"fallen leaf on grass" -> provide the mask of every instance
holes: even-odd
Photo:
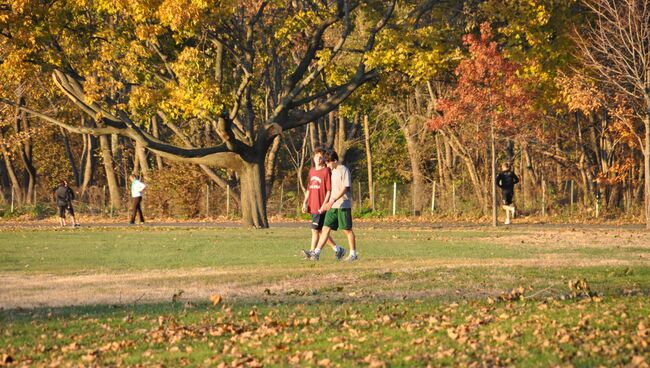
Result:
[[[2,354],[2,360],[0,361],[3,365],[5,364],[9,364],[13,362],[14,360],[12,356],[8,354]]]
[[[559,340],[559,343],[564,344],[564,343],[568,343],[569,342],[571,338],[570,335],[566,334],[567,335],[563,335]]]
[[[221,303],[222,299],[221,295],[219,294],[215,294],[211,296],[209,298],[212,303],[213,306],[216,306]]]
[[[648,366],[645,360],[645,357],[643,356],[634,356],[632,359],[632,361],[630,363],[631,366],[636,367],[646,367]]]
[[[174,303],[179,301],[181,297],[184,292],[184,290],[178,290],[177,292],[173,294],[172,298],[172,302],[174,302]]]
[[[68,352],[77,350],[78,347],[76,342],[72,342],[71,344],[64,346],[61,349],[62,352]]]
[[[255,323],[259,323],[259,318],[256,311],[255,310],[251,310],[249,313],[249,316],[252,322]]]

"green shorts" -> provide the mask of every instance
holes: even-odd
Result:
[[[352,221],[351,208],[333,208],[328,210],[325,216],[324,226],[331,228],[333,230],[337,230],[340,228],[344,230],[348,230],[352,229]]]

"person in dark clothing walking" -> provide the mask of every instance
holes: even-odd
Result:
[[[519,181],[519,179],[515,173],[510,170],[510,165],[507,163],[503,163],[502,168],[502,172],[499,173],[496,179],[496,184],[502,191],[502,207],[506,212],[506,217],[505,224],[508,225],[511,221],[511,216],[515,218],[516,209],[513,203],[514,187]]]
[[[66,226],[66,221],[65,216],[66,210],[70,215],[73,222],[73,226],[78,226],[78,223],[76,221],[73,207],[72,202],[75,198],[73,190],[69,187],[67,181],[63,180],[60,184],[54,191],[54,198],[57,205],[59,214],[60,226],[62,227]]]
[[[144,223],[144,219],[141,207],[142,196],[142,192],[145,188],[147,186],[134,175],[130,176],[131,183],[130,192],[131,190],[132,204],[132,210],[130,220],[130,224],[134,224],[135,222],[136,213],[139,214],[140,223]]]

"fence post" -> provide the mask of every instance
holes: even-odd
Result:
[[[392,215],[395,216],[396,214],[396,182],[394,182],[393,193],[393,198]]]
[[[279,216],[282,212],[283,202],[283,192],[284,182],[282,182],[281,185],[280,198],[278,210],[278,211]]]
[[[227,191],[226,206],[226,217],[229,217],[230,211],[230,187],[228,183],[227,187]]]
[[[209,198],[210,190],[209,183],[206,183],[206,217],[210,216],[209,215]]]
[[[435,202],[436,186],[436,182],[434,179],[432,187],[432,195],[431,204],[432,202],[431,209],[432,214],[435,210]]]
[[[597,194],[596,197],[596,216],[598,219],[599,215],[600,201],[600,194]]]
[[[14,188],[15,187],[11,186],[11,212],[13,215],[14,211]]]

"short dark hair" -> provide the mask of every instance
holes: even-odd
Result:
[[[325,155],[326,151],[324,148],[318,147],[316,148],[315,148],[313,152],[312,157],[320,153],[321,155]]]
[[[325,161],[328,162],[332,162],[339,161],[339,158],[337,153],[333,150],[330,150],[325,153]]]

